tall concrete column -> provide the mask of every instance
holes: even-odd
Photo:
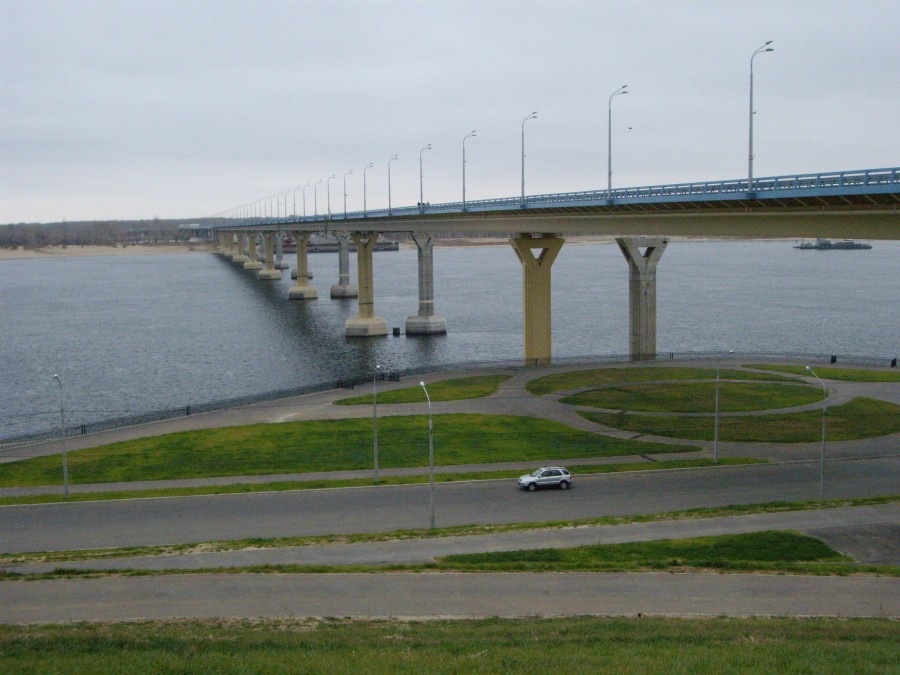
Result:
[[[330,297],[334,299],[358,297],[359,293],[357,287],[350,283],[349,266],[349,258],[350,236],[347,232],[332,232],[338,241],[339,265],[339,283],[331,287],[330,293]]]
[[[537,237],[527,234],[520,234],[510,240],[523,268],[523,312],[524,334],[524,359],[533,365],[550,364],[552,355],[551,286],[551,268],[565,240],[552,234]],[[532,251],[536,249],[540,251],[536,256]]]
[[[274,240],[275,234],[270,232],[263,233],[264,249],[264,267],[259,272],[258,276],[260,280],[277,280],[281,278],[281,270],[275,268],[274,253]]]
[[[317,289],[313,286],[309,284],[308,261],[307,257],[308,253],[308,241],[311,233],[296,231],[291,233],[296,243],[296,249],[297,265],[296,269],[297,275],[297,283],[289,289],[289,299],[316,299],[318,296]]]
[[[387,335],[387,323],[383,318],[374,316],[373,250],[379,233],[369,232],[367,233],[352,233],[352,239],[357,249],[359,304],[358,316],[347,319],[345,326],[345,335],[365,337]]]
[[[288,269],[289,265],[283,260],[283,237],[281,231],[275,234],[276,255],[275,264],[275,269],[280,270]]]
[[[412,239],[416,243],[418,251],[418,278],[419,300],[418,314],[407,318],[405,326],[406,334],[411,335],[444,334],[448,331],[445,317],[434,314],[433,257],[433,250],[434,240],[429,234],[411,233]]]
[[[262,270],[262,264],[258,259],[256,233],[251,231],[247,236],[248,256],[248,260],[243,265],[244,269],[251,270]]]
[[[232,258],[233,263],[244,265],[249,260],[249,257],[244,252],[246,249],[246,244],[247,234],[239,232],[235,234],[235,253]]]
[[[629,315],[630,321],[629,344],[630,356],[632,360],[651,360],[656,358],[656,267],[668,243],[667,238],[640,238],[617,238],[616,241],[629,264]]]

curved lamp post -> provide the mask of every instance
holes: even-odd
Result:
[[[366,177],[366,173],[367,169],[373,167],[373,162],[370,162],[364,167],[363,172],[363,198],[364,214],[364,218],[367,217],[367,206]]]
[[[714,463],[717,463],[718,459],[719,424],[719,403],[720,399],[719,395],[720,383],[720,367],[721,355],[717,359],[716,377],[715,398],[715,410],[714,433]],[[733,350],[729,350],[729,356],[733,354]]]
[[[611,187],[612,165],[611,124],[611,107],[613,98],[618,95],[628,94],[627,87],[629,86],[626,84],[616,90],[610,95],[608,103],[608,182],[607,199],[611,201]]]
[[[387,163],[388,183],[388,214],[392,216],[391,190],[391,172],[390,168],[391,162],[398,159],[398,155],[396,154],[389,159]]]
[[[465,143],[468,138],[476,136],[476,130],[473,130],[466,135],[465,135],[462,141],[462,210],[466,212],[466,160]]]
[[[350,169],[349,171],[344,174],[343,181],[343,208],[344,218],[346,221],[347,213],[347,197],[346,180],[347,176],[352,174],[354,170]]]
[[[378,462],[378,436],[377,413],[377,393],[376,382],[379,371],[380,372],[381,366],[376,364],[375,369],[373,372],[373,445],[374,467],[374,481],[377,482],[379,473]]]
[[[304,185],[302,189],[303,213],[303,219],[306,220],[306,191],[305,193],[306,188],[311,186],[311,183],[308,183]]]
[[[429,484],[430,506],[430,528],[434,530],[435,526],[434,491],[434,464],[433,441],[433,431],[432,414],[430,397],[423,381],[420,381],[420,385],[425,393],[428,404],[429,416]]]
[[[753,103],[753,60],[759,53],[774,51],[774,48],[768,47],[773,41],[769,40],[763,45],[754,51],[750,60],[750,75],[749,118],[749,144],[748,167],[748,191],[753,191],[753,162],[754,158],[753,149],[753,119],[755,113]]]
[[[64,488],[64,497],[67,499],[69,495],[69,486],[67,460],[66,445],[66,431],[64,414],[63,391],[61,380],[58,374],[54,374],[54,378],[57,382],[59,386],[60,408],[60,420],[62,447],[63,466]]]
[[[327,219],[331,221],[332,215],[330,205],[330,180],[334,179],[336,175],[332,174],[326,181],[327,195]]]
[[[823,499],[824,489],[825,450],[826,438],[826,409],[825,400],[827,397],[827,390],[823,382],[811,367],[807,366],[806,370],[810,372],[816,379],[822,387],[824,396],[822,408],[821,429],[820,471],[819,490],[819,498]]]
[[[314,185],[314,219],[316,220],[318,219],[317,202],[317,188],[318,184],[324,182],[324,179],[319,179]]]
[[[425,205],[423,194],[423,155],[424,151],[432,149],[432,145],[430,143],[423,147],[420,151],[420,194],[420,198],[419,205],[420,211],[424,211]]]
[[[521,127],[521,204],[524,209],[525,203],[525,124],[528,120],[537,118],[537,110],[525,118],[523,119]]]

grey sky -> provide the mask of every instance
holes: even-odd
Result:
[[[419,150],[430,142],[434,149],[424,153],[424,200],[434,203],[461,199],[461,141],[474,128],[478,136],[467,141],[467,199],[513,195],[520,191],[520,133],[522,119],[535,109],[540,117],[526,124],[526,191],[530,194],[606,187],[608,96],[626,82],[631,92],[613,102],[613,183],[619,186],[744,177],[747,169],[749,58],[768,39],[776,49],[755,59],[755,176],[894,166],[899,160],[900,4],[893,0],[829,1],[499,1],[393,1],[0,0],[0,222],[204,216],[335,174],[331,187],[331,211],[342,211],[342,181],[347,170],[348,210],[362,209],[362,169],[367,163],[368,208],[387,206],[386,162],[392,154],[392,195],[395,206],[419,201]],[[325,211],[325,182],[318,188],[318,211]],[[313,213],[313,191],[308,189],[307,211]]]

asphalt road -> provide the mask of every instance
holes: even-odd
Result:
[[[428,527],[428,486],[418,485],[189,497],[0,507],[0,553],[183,543],[228,539],[385,531]],[[437,526],[578,519],[598,516],[653,513],[692,508],[733,504],[814,499],[818,497],[818,463],[797,463],[643,473],[578,476],[573,490],[522,493],[511,480],[437,484],[435,496]],[[894,494],[900,484],[900,457],[829,463],[826,476],[826,499]]]

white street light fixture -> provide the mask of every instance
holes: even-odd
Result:
[[[332,215],[330,205],[330,180],[334,179],[336,175],[332,174],[326,181],[327,195],[327,219],[331,221]]]
[[[64,414],[63,391],[61,380],[58,374],[54,374],[54,378],[57,382],[59,386],[60,406],[60,422],[62,445],[63,471],[64,483],[64,497],[68,500],[69,492],[69,485],[67,459],[66,446],[66,430]]]
[[[391,162],[398,159],[398,155],[396,154],[389,159],[387,163],[388,183],[388,214],[392,216],[391,190],[391,172],[390,168]]]
[[[306,219],[306,191],[305,193],[306,188],[311,186],[311,183],[308,183],[304,185],[302,189],[303,205],[303,216],[304,222]]]
[[[432,144],[428,144],[420,150],[420,192],[420,196],[419,205],[420,211],[424,211],[425,205],[423,194],[423,155],[424,151],[432,149]]]
[[[618,95],[628,94],[627,87],[629,86],[626,84],[616,90],[610,95],[608,105],[608,182],[607,199],[612,200],[611,190],[612,162],[611,125],[611,106],[613,98]]]
[[[462,141],[462,210],[466,212],[466,158],[465,143],[468,138],[476,136],[476,130],[473,130],[466,135],[465,135]]]
[[[715,409],[714,432],[714,463],[717,463],[718,459],[719,426],[719,409],[720,371],[720,367],[721,355],[717,359],[716,377],[715,398]],[[733,355],[733,350],[729,350],[729,355]]]
[[[373,167],[373,162],[369,162],[364,168],[363,171],[363,198],[364,214],[364,218],[367,217],[367,207],[366,176],[366,170]]]
[[[420,385],[425,393],[428,404],[429,414],[429,484],[430,506],[430,528],[435,529],[434,489],[434,463],[433,440],[433,428],[431,402],[430,397],[423,381],[420,381]]]
[[[807,366],[806,369],[817,379],[823,390],[823,399],[821,425],[821,438],[820,465],[819,498],[823,500],[824,488],[826,429],[826,406],[825,402],[827,398],[827,390],[823,382],[811,367]]]
[[[537,118],[537,110],[525,118],[523,119],[521,127],[521,204],[524,209],[525,206],[525,128],[525,124],[528,120]]]
[[[377,412],[377,395],[376,380],[382,366],[376,364],[373,374],[373,445],[374,467],[374,481],[377,482],[379,470],[378,465],[378,435]]]
[[[317,188],[318,184],[324,182],[324,179],[319,179],[314,186],[314,219],[316,220],[318,219],[317,202]]]
[[[343,181],[343,204],[344,218],[346,221],[347,213],[347,200],[346,177],[352,174],[354,170],[350,169],[349,171],[344,174]]]
[[[755,50],[751,56],[750,63],[750,85],[749,108],[749,144],[748,167],[748,191],[753,191],[753,162],[754,158],[753,149],[753,123],[755,113],[753,103],[753,60],[759,53],[774,51],[774,48],[768,47],[773,41],[769,40],[762,46]]]

